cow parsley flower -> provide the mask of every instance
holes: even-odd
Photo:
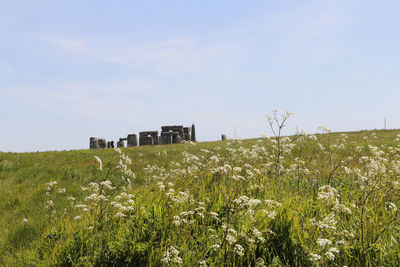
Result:
[[[100,182],[100,186],[101,185],[105,188],[109,190],[113,190],[114,188],[112,186],[112,182],[107,180],[106,181]]]
[[[96,160],[98,162],[100,171],[102,171],[103,167],[102,165],[102,161],[98,156],[94,156],[94,157]]]
[[[179,257],[179,250],[172,246],[170,246],[168,250],[164,253],[163,257],[161,260],[161,261],[166,263],[169,264],[171,263],[182,264],[182,259],[183,258]]]
[[[333,260],[335,259],[335,255],[330,251],[329,251],[325,253],[325,255],[328,259],[332,261]]]
[[[126,215],[121,212],[119,212],[115,214],[116,217],[121,218],[126,217]]]
[[[232,244],[236,242],[236,238],[232,235],[230,234],[228,234],[226,238],[226,239],[230,245],[231,244]]]
[[[242,256],[244,255],[244,249],[240,244],[236,244],[234,248],[234,251],[237,255]]]
[[[59,189],[58,193],[61,194],[62,194],[66,193],[66,189],[64,188],[60,189]]]
[[[390,202],[385,202],[385,203],[388,207],[389,209],[394,211],[395,213],[397,211],[397,207],[394,203]]]
[[[320,238],[318,238],[316,243],[323,248],[324,248],[328,245],[331,245],[332,243],[333,242],[328,239]]]
[[[310,260],[313,261],[317,262],[320,261],[321,257],[320,255],[312,253],[310,253]]]
[[[211,246],[211,250],[212,249],[215,251],[217,251],[218,248],[219,250],[220,246],[219,244],[214,244]]]
[[[203,260],[199,262],[199,267],[207,267],[208,265],[207,266],[207,261],[205,260]]]

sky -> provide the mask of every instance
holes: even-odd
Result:
[[[0,151],[22,152],[55,150],[88,149],[91,136],[113,140],[146,130],[161,130],[161,125],[196,125],[197,141],[219,140],[222,134],[232,137],[254,138],[271,133],[265,116],[274,110],[294,112],[282,134],[291,135],[301,128],[311,133],[316,132],[318,126],[324,126],[334,131],[352,131],[383,128],[385,116],[388,128],[400,128],[400,1],[343,0],[327,1],[298,0],[224,1],[133,1],[71,0],[67,1],[41,0],[12,1],[0,0]]]

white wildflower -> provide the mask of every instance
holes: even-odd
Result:
[[[163,257],[161,260],[161,261],[166,263],[169,264],[171,263],[182,264],[182,259],[183,258],[179,257],[179,252],[175,247],[171,246],[170,246],[168,250],[164,253]]]
[[[112,182],[107,180],[106,181],[100,182],[100,185],[109,190],[111,190],[116,189],[112,187]]]
[[[328,251],[336,254],[339,254],[340,251],[338,251],[340,250],[335,247],[331,247]]]
[[[332,261],[333,260],[335,259],[335,255],[330,251],[329,251],[325,253],[325,255],[328,259]]]
[[[220,247],[220,245],[218,244],[214,244],[210,247],[215,251],[217,251]]]
[[[208,266],[206,260],[203,260],[199,262],[199,267],[207,267]]]
[[[64,188],[60,189],[59,189],[58,193],[61,194],[62,194],[66,193],[66,189]]]
[[[385,202],[385,203],[388,207],[389,209],[394,211],[395,213],[397,211],[397,207],[394,203],[390,202]]]
[[[99,170],[103,171],[101,170],[103,170],[102,161],[98,156],[94,156],[94,157],[98,163],[99,165]]]
[[[119,212],[115,214],[116,217],[121,218],[126,217],[126,215],[121,212]]]
[[[226,239],[230,245],[231,244],[232,244],[236,242],[236,238],[232,235],[230,234],[228,234],[226,238]]]
[[[331,245],[332,243],[333,242],[328,239],[320,238],[318,238],[316,243],[323,248],[324,248],[328,245]]]
[[[320,255],[316,254],[310,253],[310,258],[311,260],[316,262],[320,261],[321,257]]]
[[[234,251],[237,255],[242,256],[244,255],[244,249],[240,244],[236,244],[234,248]]]

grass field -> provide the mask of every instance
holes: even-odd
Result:
[[[0,153],[0,265],[13,266],[83,265],[88,266],[141,266],[145,265],[208,266],[396,266],[400,261],[400,220],[398,211],[400,195],[400,149],[399,130],[386,130],[310,135],[304,134],[286,137],[160,146],[127,148],[120,150],[90,150],[31,153]]]

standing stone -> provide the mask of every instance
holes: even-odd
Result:
[[[172,135],[163,135],[159,137],[159,144],[172,144]]]
[[[196,142],[195,126],[194,124],[193,124],[192,123],[191,130],[191,140],[192,142]]]
[[[114,148],[114,141],[108,141],[107,144],[107,148]]]
[[[122,140],[118,141],[117,142],[117,147],[119,148],[123,148],[124,146],[124,141]]]
[[[221,139],[223,141],[225,141],[227,139],[225,134],[222,134]]]
[[[127,137],[127,146],[129,147],[133,146],[137,146],[138,145],[138,141],[137,136],[136,134],[129,134]]]
[[[184,134],[183,138],[185,141],[189,141],[191,140],[191,136],[190,129],[192,128],[188,127],[184,127],[183,130],[184,130]]]
[[[107,144],[106,140],[103,138],[98,138],[98,142],[99,148],[104,149],[106,148]]]
[[[182,141],[182,137],[178,134],[177,134],[173,136],[173,143],[176,144],[183,142]]]
[[[145,145],[157,145],[159,141],[158,135],[158,131],[145,131],[139,133],[139,144],[140,146]]]
[[[98,139],[94,137],[90,137],[90,149],[98,149],[99,147],[98,143]]]
[[[144,136],[143,145],[154,145],[154,141],[153,136],[146,136],[145,138]]]

